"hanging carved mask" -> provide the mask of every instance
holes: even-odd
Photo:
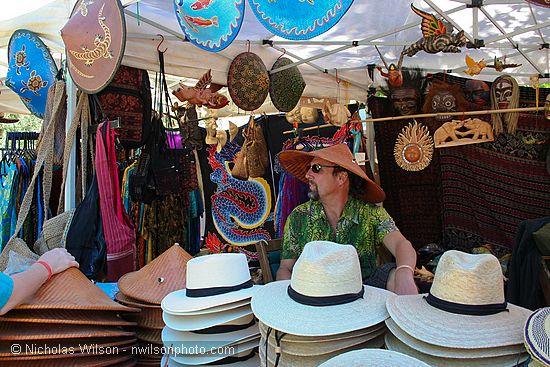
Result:
[[[545,106],[544,104],[545,115],[547,120],[550,120],[550,95],[549,93],[546,97]]]
[[[394,107],[396,111],[399,115],[405,116],[412,115],[417,113],[418,107],[419,98],[418,94],[416,90],[412,88],[400,88],[398,89],[394,89],[391,94],[391,99]]]
[[[488,104],[490,100],[490,89],[487,83],[479,80],[467,80],[464,89],[466,98],[468,101],[473,103],[479,106],[484,106]]]
[[[506,78],[497,78],[494,88],[495,88],[495,93],[499,109],[504,109],[508,108],[510,102],[513,94],[513,85],[511,81]]]
[[[449,91],[441,91],[433,96],[431,104],[431,108],[432,112],[436,113],[453,112],[457,112],[457,102],[455,96]],[[447,115],[442,115],[434,117],[436,120],[442,122],[451,120],[453,116]]]

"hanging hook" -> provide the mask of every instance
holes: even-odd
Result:
[[[281,48],[283,52],[277,59],[276,61],[277,61],[283,57],[286,53],[286,49],[285,48]]]
[[[246,41],[247,45],[247,52],[250,52],[250,48],[251,44],[250,40],[248,40]]]
[[[335,69],[335,77],[337,84],[340,84],[341,81],[338,76],[338,71],[339,70]]]
[[[157,47],[157,51],[163,53],[167,51],[167,46],[164,51],[160,51],[160,47],[161,45],[165,40],[163,35],[161,34],[156,34],[161,37],[161,42],[159,43]]]

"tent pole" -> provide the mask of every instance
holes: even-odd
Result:
[[[73,141],[67,165],[67,173],[64,191],[64,210],[67,211],[76,207],[76,143],[76,136]],[[75,114],[76,106],[76,87],[68,70],[66,70],[66,82],[67,104],[67,111],[65,124],[66,126],[66,133],[68,133]],[[77,0],[69,0],[69,13],[71,12]],[[68,68],[68,61],[66,58],[66,67]],[[82,193],[83,196],[86,193]]]
[[[141,17],[140,15],[139,20],[154,27],[167,33],[175,37],[184,42],[187,42],[187,39],[183,36],[177,32],[173,31],[173,30],[162,25],[149,19],[142,16]],[[124,9],[124,13],[136,19],[138,19],[138,18],[137,14],[127,9]]]
[[[453,19],[449,17],[447,13],[443,11],[436,5],[430,0],[424,0],[429,6],[447,21],[453,25],[453,27],[459,31],[464,31],[464,35],[466,36],[471,43],[475,43],[474,38],[469,34],[465,32]]]
[[[485,39],[485,46],[486,48],[492,43],[521,34],[526,33],[550,26],[550,21],[545,21],[547,22],[539,23],[536,25],[524,28],[522,27],[517,30],[513,32],[507,33],[502,30],[503,34],[502,36],[497,36]],[[511,42],[514,47],[515,48],[514,42]],[[493,46],[491,45],[491,49]],[[482,11],[483,13],[483,8]]]

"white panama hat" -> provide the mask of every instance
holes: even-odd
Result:
[[[502,356],[498,357],[491,357],[474,359],[454,358],[449,358],[437,357],[419,352],[403,343],[392,334],[387,332],[385,340],[386,348],[390,350],[402,353],[408,355],[424,362],[434,367],[470,367],[474,366],[479,367],[512,367],[518,365],[526,360],[528,356],[527,352],[515,355]]]
[[[302,336],[319,336],[339,334],[362,329],[378,324],[388,317],[385,305],[386,300],[392,293],[385,290],[363,285],[358,255],[353,246],[337,244],[327,241],[314,241],[306,244],[301,255],[295,263],[290,281],[280,281],[269,283],[256,292],[251,301],[252,309],[257,318],[266,325],[281,332]]]
[[[211,313],[217,313],[219,312],[233,309],[250,304],[250,299],[248,298],[242,300],[222,305],[208,308],[196,311],[184,312],[179,312],[177,313],[170,310],[164,310],[165,313],[176,316],[190,316],[203,315]]]
[[[181,354],[170,356],[169,358],[181,364],[196,365],[201,365],[208,364],[236,355],[247,355],[251,353],[254,348],[258,347],[260,338],[248,340],[242,343],[237,343],[221,348],[224,352],[222,353],[209,353],[185,355]]]
[[[405,332],[390,318],[385,321],[390,332],[406,345],[422,353],[428,354],[436,357],[473,359],[515,355],[526,351],[522,344],[510,345],[500,347],[488,348],[463,349],[443,347],[436,345],[423,342],[413,337]]]
[[[255,354],[248,359],[229,364],[209,364],[209,367],[258,367],[260,364],[260,360],[257,354]],[[172,359],[167,356],[169,355],[164,355],[161,361],[161,366],[166,367],[190,367],[195,365],[185,364],[177,362]],[[243,353],[238,353],[241,354],[246,355],[247,352]]]
[[[498,259],[491,254],[469,254],[453,250],[444,253],[440,258],[429,295],[394,296],[388,299],[386,306],[393,321],[406,333],[423,342],[443,347],[467,350],[517,345],[523,343],[523,326],[531,311],[505,302],[502,270]]]
[[[190,331],[199,330],[231,322],[246,317],[253,317],[251,308],[248,304],[237,308],[223,311],[216,313],[212,313],[193,315],[173,315],[163,312],[163,320],[166,326],[167,326],[174,330],[181,331]]]
[[[187,262],[186,279],[186,288],[168,294],[161,302],[162,309],[171,314],[178,314],[198,311],[239,301],[250,298],[261,286],[253,285],[245,255],[240,253],[224,253],[203,256],[194,258]]]
[[[362,349],[341,354],[327,361],[318,367],[376,367],[380,366],[389,367],[431,367],[423,362],[404,354],[392,351],[380,349]]]
[[[546,307],[537,310],[530,315],[524,327],[524,342],[527,350],[534,360],[538,363],[546,366],[550,365],[550,307]]]

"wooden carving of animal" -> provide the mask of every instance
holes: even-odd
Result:
[[[216,91],[222,87],[211,83],[212,78],[210,69],[203,75],[194,87],[189,87],[180,82],[180,86],[177,90],[173,90],[172,93],[182,102],[186,101],[192,105],[205,106],[209,108],[218,109],[222,108],[229,104],[229,99]]]
[[[475,118],[473,119],[469,119],[465,120],[463,126],[469,130],[460,134],[463,136],[473,135],[472,139],[475,140],[479,138],[482,139],[486,139],[491,141],[494,140],[492,125],[480,119]]]
[[[465,46],[468,40],[464,34],[464,30],[454,34],[444,34],[421,39],[410,46],[403,51],[404,54],[411,57],[415,55],[417,52],[422,51],[433,54],[438,52],[461,53],[460,48]]]
[[[434,142],[436,146],[439,145],[444,144],[449,138],[453,141],[458,141],[459,139],[457,135],[457,130],[462,127],[462,122],[457,120],[453,120],[445,123],[436,130],[434,134]]]

